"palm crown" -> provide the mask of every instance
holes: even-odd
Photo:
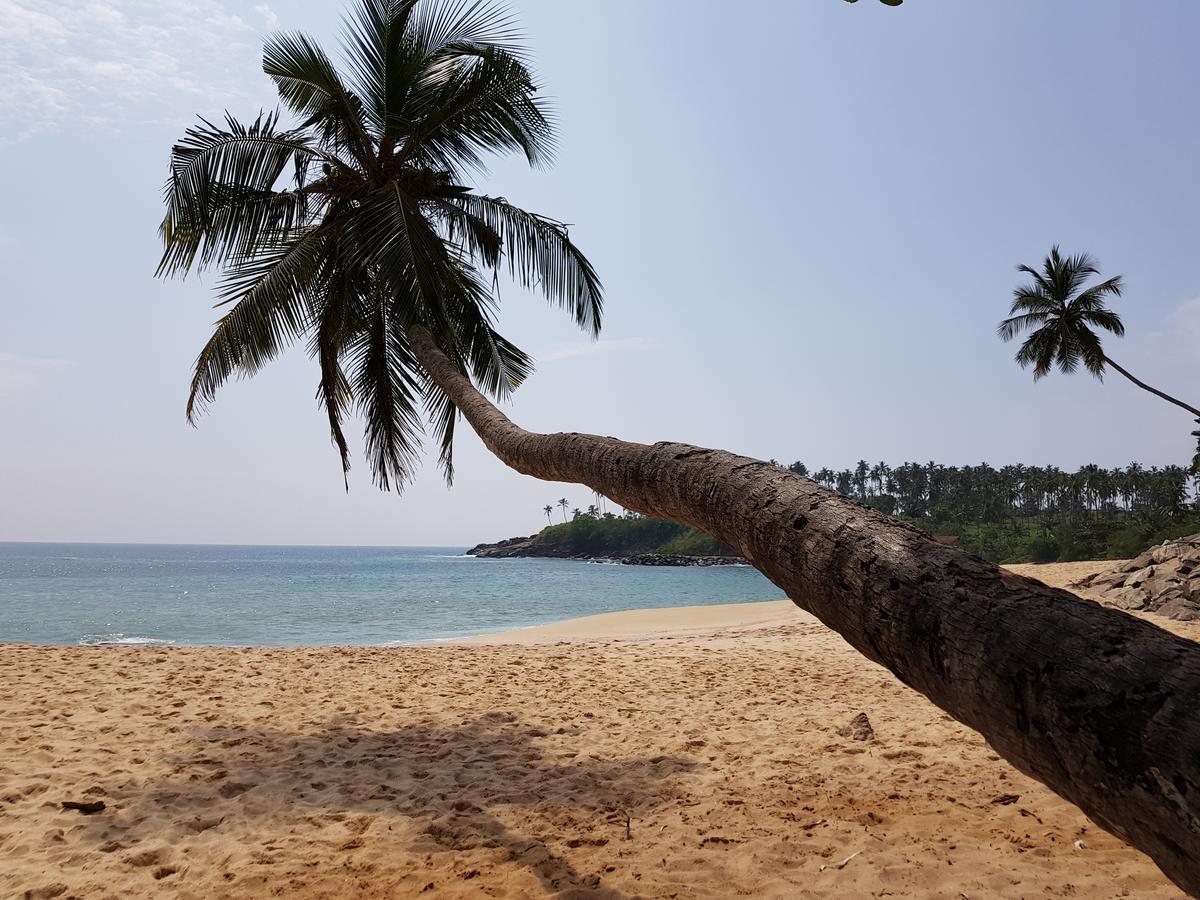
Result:
[[[232,374],[250,375],[302,337],[319,367],[318,401],[324,408],[346,473],[350,454],[341,424],[354,411],[365,421],[365,451],[378,486],[400,488],[412,475],[426,422],[431,423],[447,478],[451,479],[455,406],[419,367],[409,345],[408,328],[424,327],[458,368],[494,397],[503,398],[533,371],[530,357],[496,331],[497,275],[503,265],[522,286],[538,288],[594,337],[601,327],[601,282],[562,224],[464,186],[469,175],[482,173],[488,154],[520,152],[533,166],[553,158],[553,120],[536,87],[510,16],[499,6],[468,0],[361,0],[347,23],[344,78],[315,41],[299,33],[274,35],[265,44],[263,67],[295,122],[284,128],[279,113],[267,113],[246,124],[227,114],[220,126],[201,119],[172,150],[159,275],[219,267],[218,306],[229,305],[197,359],[186,411],[191,422]]]
[[[1094,327],[1122,337],[1124,327],[1118,314],[1106,308],[1105,297],[1121,295],[1123,281],[1119,275],[1084,289],[1088,277],[1099,274],[1098,263],[1086,253],[1063,258],[1057,245],[1051,249],[1040,272],[1027,265],[1018,265],[1018,270],[1030,276],[1033,282],[1016,288],[1009,317],[998,325],[998,334],[1006,342],[1026,331],[1032,331],[1016,353],[1016,360],[1023,368],[1033,365],[1035,380],[1042,378],[1056,366],[1064,373],[1073,373],[1082,362],[1086,370],[1101,379],[1107,360]]]

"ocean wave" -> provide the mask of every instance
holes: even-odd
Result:
[[[78,645],[91,646],[124,645],[151,646],[167,646],[175,644],[175,640],[154,638],[139,636],[128,636],[122,633],[114,633],[103,635],[86,635],[78,639]]]

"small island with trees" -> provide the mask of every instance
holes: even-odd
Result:
[[[511,538],[494,544],[479,544],[467,553],[480,558],[538,557],[589,560],[608,560],[630,565],[676,566],[744,565],[744,560],[731,549],[697,529],[629,511],[619,515],[601,511],[593,506],[583,511],[576,509],[571,520],[549,525],[535,535]]]

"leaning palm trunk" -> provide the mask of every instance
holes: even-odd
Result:
[[[1110,358],[1104,355],[1103,361],[1117,371],[1136,386],[1169,402],[1197,417],[1197,421],[1200,422],[1200,410],[1140,380]]]
[[[585,484],[630,509],[696,526],[739,552],[801,606],[844,637],[856,649],[983,736],[1008,761],[1074,803],[1105,828],[1147,853],[1178,886],[1200,895],[1200,717],[1195,712],[1200,694],[1200,646],[1145,622],[1024,578],[934,541],[920,531],[770,464],[725,452],[676,443],[640,444],[585,434],[536,434],[521,429],[482,396],[438,348],[429,332],[413,327],[408,333],[414,353],[431,379],[447,394],[493,454],[515,470],[541,479]]]

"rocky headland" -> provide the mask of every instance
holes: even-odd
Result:
[[[744,565],[746,560],[736,556],[695,555],[648,553],[613,556],[607,555],[583,554],[551,545],[539,540],[539,534],[525,537],[515,537],[491,544],[481,543],[468,550],[466,554],[486,559],[525,558],[549,558],[606,561],[627,565],[656,566],[702,566]]]

